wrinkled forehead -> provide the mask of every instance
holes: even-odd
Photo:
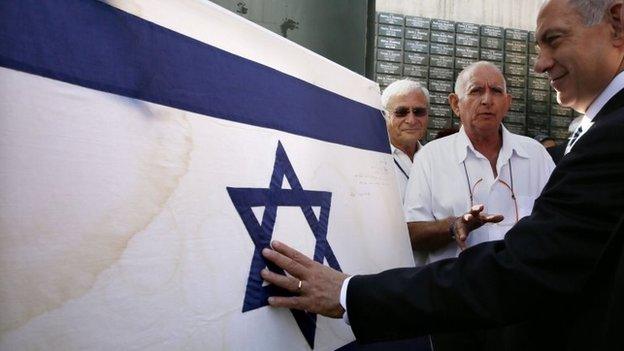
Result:
[[[474,86],[481,86],[502,87],[505,85],[503,75],[497,70],[491,67],[477,67],[469,72],[463,89],[468,89]]]
[[[406,94],[395,95],[390,99],[388,104],[391,108],[400,106],[411,107],[426,107],[426,97],[422,91],[418,90],[413,90]]]

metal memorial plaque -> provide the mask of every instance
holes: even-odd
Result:
[[[382,85],[386,86],[397,80],[401,79],[401,76],[388,75],[384,74],[377,74],[376,81],[381,85]]]
[[[431,34],[431,42],[444,43],[449,44],[453,44],[455,41],[455,34],[453,33],[448,32],[432,31]]]
[[[453,90],[453,82],[449,81],[441,80],[436,80],[430,79],[429,82],[429,90],[433,91],[451,93]]]
[[[511,40],[524,41],[526,42],[529,36],[527,31],[515,29],[506,29],[505,32],[505,38]]]
[[[399,25],[403,25],[404,20],[402,15],[395,14],[389,13],[378,13],[378,23],[383,24]]]
[[[440,116],[434,115],[430,113],[429,124],[430,128],[440,129],[448,128],[451,123],[451,117]],[[436,106],[432,105],[431,108],[431,112],[433,112],[433,110]]]
[[[436,136],[439,131],[439,129],[433,129],[430,124],[429,127],[427,130],[426,140],[429,141],[434,140]]]
[[[550,119],[550,123],[551,127],[562,127],[560,128],[568,127],[572,119],[571,117],[567,116],[559,116],[551,115]]]
[[[506,79],[508,86],[515,87],[523,88],[526,87],[527,80],[526,77],[520,76],[508,76],[510,77],[506,77]]]
[[[528,57],[528,62],[529,66],[533,67],[535,65],[538,56],[535,54],[530,54]]]
[[[400,75],[402,72],[402,65],[398,63],[390,62],[378,61],[376,65],[376,71],[377,73],[388,74]]]
[[[544,127],[548,128],[549,122],[549,116],[546,114],[528,114],[526,118],[527,126],[528,127]],[[547,107],[546,105],[546,109],[547,111]]]
[[[476,47],[479,46],[479,37],[477,36],[458,33],[456,36],[455,43],[458,45],[468,46],[472,46]]]
[[[449,105],[432,105],[434,104],[430,105],[430,116],[443,117],[447,117],[449,120],[452,116],[452,111]]]
[[[526,117],[524,113],[509,111],[506,116],[504,120],[506,122],[525,125],[526,121]]]
[[[527,73],[526,66],[522,65],[507,63],[505,66],[505,74],[525,76]]]
[[[534,77],[540,78],[548,80],[548,75],[545,73],[538,73],[534,71],[534,66],[530,65],[529,64],[528,70],[529,76]]]
[[[404,65],[404,69],[403,74],[406,76],[425,78],[429,77],[428,76],[428,67],[426,66],[410,65],[405,64],[407,65]]]
[[[550,95],[548,91],[540,90],[529,89],[528,92],[528,99],[531,101],[544,102],[548,103],[549,101],[549,95]]]
[[[462,70],[471,64],[478,61],[478,59],[473,59],[457,57],[455,59],[455,68],[460,70],[461,71]]]
[[[566,116],[570,119],[567,124],[564,125],[567,126],[571,120],[571,116],[573,115],[572,111],[574,111],[570,108],[561,106],[557,104],[553,104],[552,106],[551,104],[551,115]]]
[[[548,114],[549,112],[549,105],[546,103],[536,102],[535,102],[528,104],[529,112],[529,113],[534,114]]]
[[[405,40],[404,45],[404,49],[407,51],[411,51],[423,53],[428,53],[429,51],[429,44],[428,42],[409,40]]]
[[[512,100],[512,102],[510,106],[510,110],[513,111],[524,113],[526,110],[526,103],[525,105],[524,101]]]
[[[378,27],[378,35],[382,36],[386,36],[402,38],[403,36],[403,27],[383,24],[379,24]]]
[[[403,44],[401,39],[399,38],[387,37],[378,36],[377,39],[377,44],[378,48],[401,50]]]
[[[427,29],[406,27],[405,30],[405,39],[418,40],[425,41],[429,41],[429,30]]]
[[[480,42],[480,46],[483,48],[487,48],[491,49],[502,50],[503,46],[503,40],[499,38],[487,37],[481,37]]]
[[[458,33],[474,35],[478,35],[479,33],[479,25],[473,23],[459,22],[457,23],[456,24],[456,32]]]
[[[529,54],[537,54],[537,50],[536,45],[535,43],[530,41],[528,45],[528,50]]]
[[[402,62],[402,52],[400,51],[385,49],[377,49],[377,59],[381,61]]]
[[[439,19],[433,19],[431,22],[431,29],[434,30],[439,30],[443,31],[454,32],[455,30],[455,23],[451,21]]]
[[[424,65],[428,65],[429,63],[429,55],[420,53],[410,52],[405,52],[404,55],[404,62],[410,64]]]
[[[494,26],[481,26],[481,35],[484,36],[499,38],[503,39],[503,28]]]
[[[510,51],[525,53],[527,52],[527,44],[526,42],[509,40],[505,42],[505,50]]]
[[[525,133],[525,129],[524,125],[522,125],[514,124],[510,122],[505,122],[505,126],[511,133],[520,135],[524,135]]]
[[[527,63],[527,59],[526,55],[522,54],[507,52],[505,54],[505,62],[526,65]]]
[[[434,67],[430,67],[429,72],[429,74],[430,78],[434,79],[453,80],[453,69]]]
[[[502,62],[503,60],[503,53],[504,52],[490,49],[482,49],[481,51],[480,58],[484,60]]]
[[[529,88],[535,89],[548,90],[549,90],[549,81],[550,80],[541,78],[535,77],[529,77],[528,80],[529,84]]]
[[[455,49],[455,56],[459,57],[477,59],[479,58],[479,51],[477,48],[469,47],[457,46]]]
[[[439,104],[443,105],[447,104],[448,106],[448,97],[449,93],[443,92],[436,92],[432,91],[430,94],[430,103],[433,104]]]
[[[430,60],[430,66],[440,67],[447,68],[453,68],[453,58],[448,56],[443,56],[431,55]]]
[[[453,55],[454,49],[453,45],[438,43],[431,43],[430,50],[431,54],[452,56]]]
[[[568,128],[558,128],[553,127],[551,130],[550,134],[553,138],[561,140],[567,140],[569,133],[570,132],[566,129]]]
[[[508,94],[512,95],[513,100],[520,101],[524,103],[526,95],[525,90],[526,89],[513,87],[508,87],[507,90]]]
[[[421,28],[425,29],[429,29],[431,20],[428,18],[419,17],[415,16],[406,16],[405,19],[405,25],[409,27]]]

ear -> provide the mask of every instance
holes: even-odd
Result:
[[[607,18],[612,30],[612,43],[617,47],[624,47],[624,7],[621,1],[614,1],[609,7],[607,15]]]
[[[458,95],[454,93],[451,93],[448,98],[450,106],[455,114],[455,115],[459,117],[459,106],[458,108],[459,99]]]

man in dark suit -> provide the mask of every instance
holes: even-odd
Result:
[[[448,332],[509,325],[516,327],[507,336],[505,349],[548,350],[623,350],[624,340],[619,335],[624,317],[624,278],[622,270],[624,231],[622,223],[624,210],[624,45],[622,2],[611,0],[548,0],[541,9],[537,21],[537,41],[540,51],[535,70],[548,73],[559,102],[585,114],[583,121],[570,140],[566,156],[561,160],[534,206],[532,213],[518,222],[501,241],[487,242],[465,250],[458,258],[440,261],[421,268],[394,269],[374,275],[348,276],[319,264],[281,243],[273,243],[273,250],[263,249],[264,256],[287,270],[292,276],[279,275],[265,270],[261,273],[265,280],[296,293],[294,297],[271,297],[269,303],[274,306],[302,309],[338,318],[346,314],[357,339],[363,342],[402,338],[434,332]],[[482,213],[475,211],[463,216],[457,231],[465,234],[466,227],[479,222]]]

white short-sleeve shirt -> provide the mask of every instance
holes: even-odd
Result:
[[[507,231],[516,223],[516,218],[521,218],[531,213],[534,201],[541,192],[555,166],[551,158],[543,146],[533,139],[510,133],[503,125],[502,130],[502,145],[496,165],[498,175],[495,179],[488,159],[474,148],[462,127],[458,133],[433,141],[424,146],[415,156],[407,186],[404,202],[406,222],[439,220],[452,216],[459,216],[467,212],[471,205],[470,188],[473,194],[473,204],[484,204],[484,213],[501,214],[506,218],[499,224],[488,224],[470,233],[466,243],[468,247],[487,241],[502,239]],[[426,263],[457,256],[460,250],[454,241],[445,247],[427,253]],[[511,187],[515,196],[513,200]]]

